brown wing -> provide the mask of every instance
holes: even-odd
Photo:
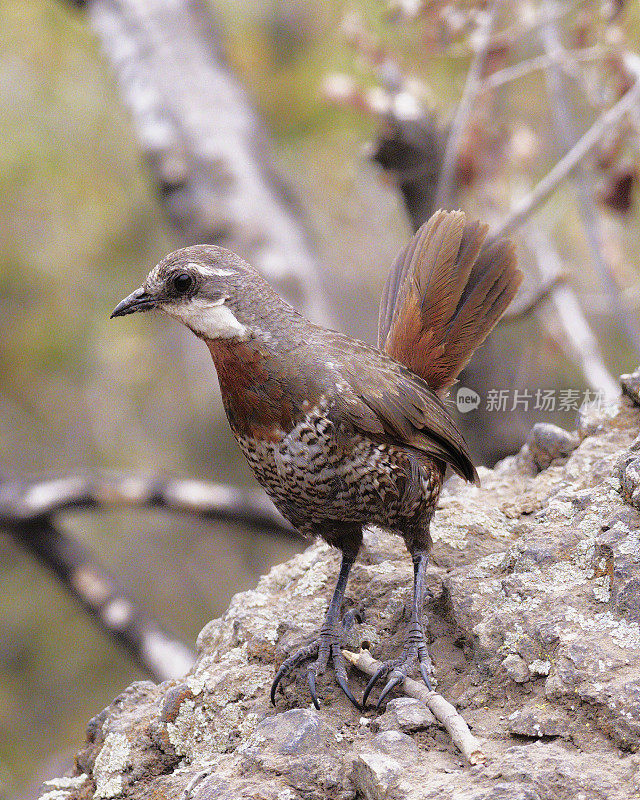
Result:
[[[456,472],[469,481],[477,481],[477,474],[471,460],[464,438],[440,399],[423,380],[384,354],[360,342],[335,334],[335,368],[342,372],[345,353],[349,354],[349,380],[339,381],[339,390],[336,394],[335,409],[339,420],[348,422],[357,430],[367,435],[375,441],[387,443],[413,450],[420,454],[439,459],[451,465]]]
[[[514,249],[510,242],[502,241],[481,250],[489,228],[477,222],[466,223],[463,212],[438,211],[424,224],[394,262],[386,283],[380,306],[378,343],[381,349],[425,380],[433,390],[442,393],[448,388],[496,323],[513,298],[522,279],[522,273],[517,269]]]

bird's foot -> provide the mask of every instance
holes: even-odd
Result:
[[[380,710],[381,705],[391,691],[409,677],[417,662],[422,677],[428,689],[432,690],[431,678],[432,666],[423,632],[416,639],[415,634],[411,635],[401,657],[383,663],[369,681],[363,694],[362,707],[366,708],[368,697],[377,682],[389,676],[376,705],[376,713]]]
[[[307,666],[307,680],[312,700],[316,709],[320,709],[316,689],[316,678],[325,673],[330,659],[333,663],[335,678],[338,685],[357,709],[362,710],[360,705],[349,688],[347,678],[346,665],[341,647],[341,634],[345,633],[352,627],[354,620],[359,619],[358,612],[351,611],[344,615],[341,625],[341,630],[338,634],[334,630],[323,628],[316,640],[301,648],[295,653],[284,661],[277,672],[272,684],[270,695],[272,704],[275,705],[276,690],[283,678],[291,674],[295,668],[304,662],[316,658]]]

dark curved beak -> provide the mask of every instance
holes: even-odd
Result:
[[[147,311],[155,307],[157,303],[156,299],[146,293],[144,289],[140,287],[120,302],[111,314],[110,318],[121,316],[137,312]]]

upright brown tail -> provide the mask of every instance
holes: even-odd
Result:
[[[517,268],[513,243],[504,239],[482,249],[489,227],[478,222],[466,223],[464,213],[439,210],[423,225],[397,257],[389,273],[380,304],[378,343],[379,348],[423,378],[435,392],[443,394],[451,385],[497,322],[515,295],[524,274]]]

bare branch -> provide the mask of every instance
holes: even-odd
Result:
[[[600,221],[593,199],[595,191],[582,164],[578,162],[572,176],[577,188],[580,212],[586,239],[601,282],[610,299],[611,307],[619,312],[628,338],[635,348],[637,354],[640,354],[640,335],[633,315],[606,261],[602,247],[602,235]],[[574,144],[576,137],[573,119],[566,97],[562,70],[560,66],[565,55],[554,23],[550,22],[541,28],[540,36],[551,63],[546,73],[555,112],[554,119],[558,133],[567,149]],[[547,1],[543,7],[551,13],[550,5]]]
[[[185,645],[169,634],[136,604],[90,550],[66,534],[61,532],[53,522],[45,517],[19,520],[5,516],[4,509],[0,514],[0,524],[13,538],[53,571],[70,593],[77,599],[92,618],[123,647],[131,654],[141,669],[157,681],[181,677],[190,669],[195,660],[195,654]]]
[[[0,483],[0,525],[21,545],[51,569],[94,620],[132,655],[141,668],[158,681],[184,676],[196,658],[189,648],[169,634],[143,610],[135,602],[101,564],[94,553],[60,529],[51,517],[66,509],[127,507],[132,508],[165,508],[171,511],[195,515],[207,519],[225,519],[291,537],[298,535],[281,516],[263,492],[189,480],[163,480],[156,478],[131,476],[127,477],[94,478],[73,476],[33,483]]]
[[[434,691],[430,690],[423,684],[410,678],[406,678],[401,685],[406,695],[425,702],[431,712],[445,728],[453,741],[470,765],[482,764],[486,760],[486,756],[478,739],[472,735],[465,721],[452,704]],[[367,650],[362,650],[357,654],[344,649],[343,654],[348,661],[366,675],[373,676],[381,666],[381,662],[374,659]]]
[[[478,40],[473,60],[469,69],[464,89],[454,118],[445,149],[444,159],[435,195],[435,207],[447,207],[450,202],[456,162],[462,139],[472,113],[474,101],[482,85],[481,76],[490,40],[490,36],[498,8],[502,0],[495,0],[494,4],[486,14],[483,24],[478,33]]]
[[[128,107],[143,151],[159,189],[164,208],[186,244],[211,242],[228,246],[250,261],[289,299],[300,306],[317,322],[330,325],[331,320],[319,274],[319,267],[298,203],[270,164],[267,135],[251,103],[229,67],[208,6],[200,0],[175,0],[169,3],[134,0],[87,0],[86,7],[92,24],[117,77],[123,100]]]
[[[603,392],[607,402],[620,396],[619,382],[614,379],[607,369],[597,341],[583,313],[579,302],[570,286],[563,284],[555,287],[550,296],[550,301],[554,309],[553,322],[561,327],[562,337],[560,342],[568,357],[580,366],[587,383],[595,392]],[[549,241],[536,226],[530,226],[527,230],[527,238],[531,248],[536,257],[539,271],[543,281],[562,272],[563,268],[559,257]]]
[[[577,164],[599,143],[604,132],[634,108],[640,96],[640,77],[636,77],[634,84],[614,106],[600,116],[597,120],[564,157],[560,160],[526,197],[516,204],[509,216],[491,232],[490,240],[494,241],[512,233],[519,228],[574,170]],[[639,60],[627,53],[624,60],[636,76],[640,76]]]
[[[520,14],[517,22],[505,29],[498,31],[490,45],[491,47],[497,42],[513,47],[525,37],[531,36],[537,29],[548,21],[548,17],[537,7],[526,14]],[[557,3],[552,13],[552,19],[559,20],[575,13],[582,7],[592,2],[592,0],[571,0],[565,3]]]
[[[229,485],[188,480],[163,479],[155,477],[131,476],[94,477],[73,476],[29,484],[21,483],[5,483],[0,486],[0,524],[17,524],[48,517],[64,509],[75,508],[110,508],[115,507],[142,508],[165,508],[171,511],[195,515],[203,518],[225,520],[262,529],[282,535],[297,537],[297,533],[279,513],[263,491],[234,487]]]
[[[531,292],[525,295],[521,292],[517,295],[501,318],[502,320],[513,321],[525,317],[551,296],[556,287],[557,287],[567,279],[562,273],[557,275],[548,277],[538,286]]]
[[[394,54],[384,47],[379,38],[366,28],[360,12],[349,12],[344,17],[341,24],[341,31],[347,44],[351,46],[357,55],[374,69],[377,74],[379,85],[373,87],[357,86],[353,79],[342,74],[326,76],[321,90],[327,99],[338,104],[352,107],[379,118],[383,117],[400,121],[418,120],[424,115],[417,97],[419,93],[418,88],[424,90],[424,84],[407,76],[399,64]]]
[[[497,71],[488,76],[485,80],[482,87],[493,91],[508,83],[518,80],[535,72],[547,69],[553,62],[551,55],[545,54],[518,63]],[[565,56],[560,63],[565,72],[572,72],[574,62],[583,61],[593,61],[605,58],[612,52],[612,48],[604,48],[599,45],[587,48],[565,52]]]

